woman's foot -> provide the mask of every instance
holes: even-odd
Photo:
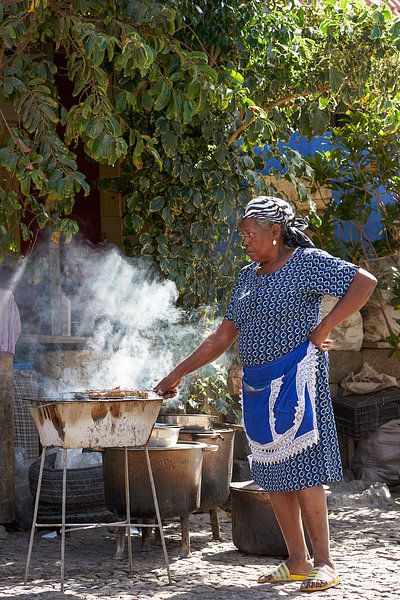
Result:
[[[301,574],[306,575],[310,572],[313,567],[313,563],[312,560],[305,560],[299,561],[292,558],[288,558],[285,562],[289,569],[291,573],[297,573]]]
[[[303,581],[300,587],[300,591],[305,592],[322,591],[338,585],[341,583],[340,577],[334,568],[328,565],[321,565],[323,566],[314,567]]]
[[[282,583],[294,581],[302,581],[306,579],[312,567],[311,561],[308,563],[307,561],[302,563],[288,560],[282,563],[268,574],[262,575],[259,577],[257,581],[262,584],[267,583]]]

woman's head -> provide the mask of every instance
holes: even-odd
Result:
[[[287,201],[280,198],[269,196],[259,196],[251,200],[247,205],[241,223],[241,230],[248,229],[251,222],[261,230],[272,233],[270,243],[276,245],[283,242],[287,247],[314,247],[313,243],[303,232],[307,227],[307,222],[303,219],[297,216],[293,208]],[[258,230],[256,229],[252,232],[256,235]]]

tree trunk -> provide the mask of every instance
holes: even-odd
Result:
[[[15,517],[14,509],[15,507],[14,466],[14,409],[13,386],[13,354],[0,351],[0,523],[9,523],[13,521]]]

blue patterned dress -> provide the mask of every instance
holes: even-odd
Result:
[[[254,367],[279,359],[307,341],[312,331],[320,321],[323,295],[343,298],[357,270],[355,266],[316,248],[298,248],[281,269],[271,274],[257,276],[258,264],[254,262],[242,269],[237,280],[225,317],[234,322],[239,332],[239,356],[243,366]],[[268,491],[293,491],[311,487],[324,483],[340,481],[343,476],[328,380],[328,354],[317,351],[318,368],[316,382],[316,418],[319,435],[319,442],[277,463],[267,464],[253,460],[252,477],[259,486]]]

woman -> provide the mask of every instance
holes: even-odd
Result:
[[[223,322],[192,354],[176,366],[154,389],[165,397],[174,395],[183,376],[214,360],[230,347],[238,337],[240,358],[243,365],[243,422],[252,452],[252,476],[255,482],[270,493],[270,499],[288,549],[288,559],[269,574],[259,576],[259,583],[278,583],[288,581],[301,581],[301,591],[325,590],[340,583],[330,552],[328,520],[325,493],[322,484],[342,480],[342,470],[328,382],[328,366],[327,353],[334,345],[329,336],[332,329],[365,304],[377,283],[375,278],[366,271],[316,248],[303,232],[307,225],[305,221],[297,217],[289,203],[279,198],[262,196],[252,199],[246,207],[240,228],[247,254],[254,261],[241,270]],[[324,295],[336,296],[340,299],[330,313],[321,320],[321,303]],[[310,559],[305,542],[303,522],[311,540],[313,552],[313,565]]]

